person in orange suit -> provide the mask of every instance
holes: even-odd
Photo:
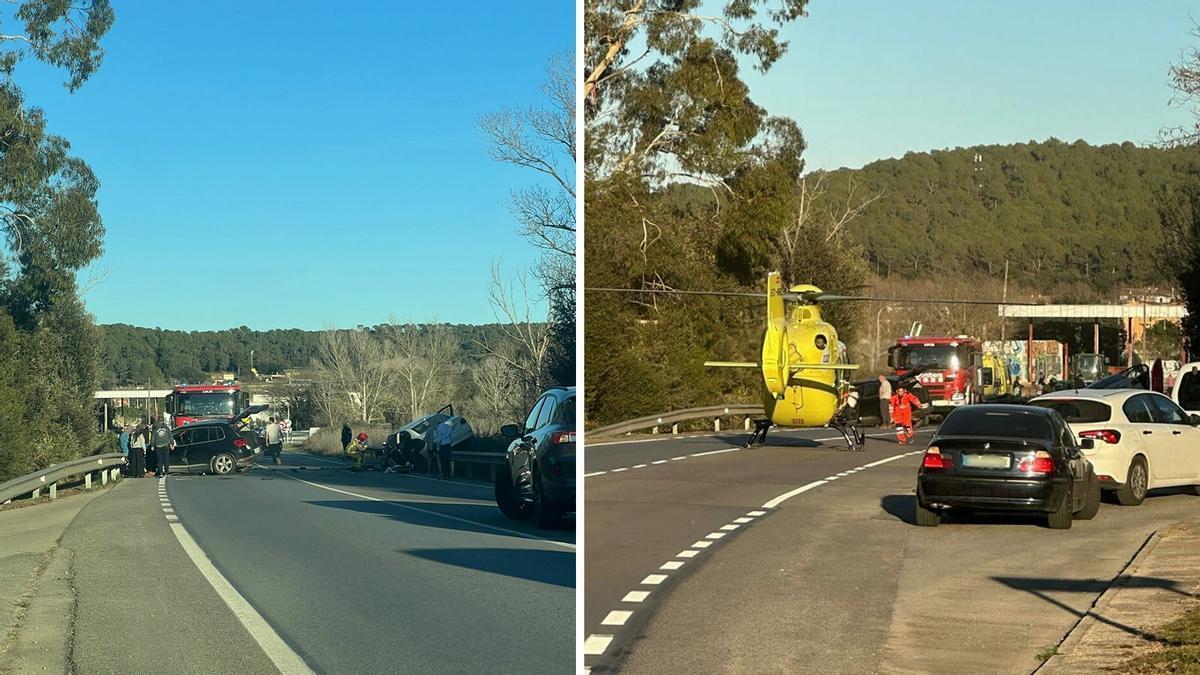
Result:
[[[909,392],[903,384],[898,384],[895,393],[890,400],[891,415],[896,428],[898,444],[905,445],[912,443],[913,437],[913,425],[912,418],[913,410],[925,407],[916,396]]]

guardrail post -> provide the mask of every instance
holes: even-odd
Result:
[[[85,475],[85,490],[92,490],[92,473],[90,472]]]
[[[720,419],[719,417],[714,419],[714,431],[719,433],[720,429]]]
[[[671,433],[674,434],[678,434],[679,430],[679,425],[678,423],[674,423],[673,425],[672,423],[672,429]]]
[[[35,500],[39,498],[41,494],[41,488],[39,487],[34,490],[31,494],[31,500]]]
[[[744,420],[744,430],[749,431],[751,427],[751,421],[750,417],[746,417]]]
[[[56,499],[57,482],[52,482],[49,487],[49,496],[50,500]]]
[[[653,434],[657,434],[659,433],[659,429],[657,426],[653,426],[651,432]]]

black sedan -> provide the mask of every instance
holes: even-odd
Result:
[[[942,509],[1020,511],[1046,514],[1049,528],[1069,529],[1074,518],[1090,519],[1098,512],[1100,500],[1100,485],[1091,465],[1079,450],[1092,448],[1092,439],[1081,439],[1077,445],[1075,435],[1057,411],[1050,409],[1016,405],[982,404],[955,409],[946,418],[931,441],[918,473],[917,486],[916,523],[922,526],[937,526]]]

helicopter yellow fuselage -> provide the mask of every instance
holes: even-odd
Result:
[[[849,373],[858,367],[846,363],[845,353],[834,327],[822,319],[819,306],[809,303],[797,303],[788,311],[785,305],[783,284],[779,273],[773,272],[768,275],[767,292],[767,322],[763,340],[760,364],[711,362],[706,365],[734,367],[760,367],[763,380],[763,404],[766,415],[775,425],[802,428],[823,427],[829,424],[841,405],[849,385]],[[796,286],[789,290],[796,293],[821,291],[813,286]]]

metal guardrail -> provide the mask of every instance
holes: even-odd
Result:
[[[110,479],[115,480],[119,479],[120,473],[119,468],[125,465],[127,460],[122,453],[108,453],[110,454],[95,455],[54,465],[34,473],[13,479],[0,484],[0,504],[6,504],[15,497],[29,493],[34,500],[39,497],[43,489],[48,489],[50,499],[56,498],[57,483],[62,480],[81,475],[85,475],[85,487],[91,489],[92,476],[93,472],[100,472],[101,482],[105,485]]]
[[[673,433],[678,433],[678,422],[696,419],[714,418],[714,431],[720,431],[720,418],[731,416],[746,416],[748,421],[750,417],[766,414],[760,404],[730,404],[728,405],[686,409],[638,418],[602,427],[586,432],[586,437],[602,437],[617,436],[648,428],[657,430],[657,427],[670,425]]]

